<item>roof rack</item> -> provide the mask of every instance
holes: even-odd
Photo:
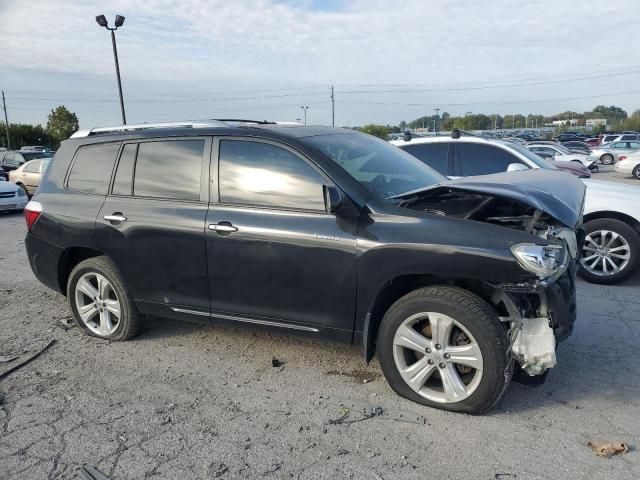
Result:
[[[90,129],[79,130],[72,135],[71,138],[75,138],[86,137],[101,134],[142,130],[158,128],[173,128],[178,127],[193,128],[222,127],[227,127],[223,120],[202,120],[200,121],[164,122],[165,123],[148,123],[124,125],[109,127],[101,127]]]

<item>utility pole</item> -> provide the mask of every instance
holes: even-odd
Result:
[[[334,87],[335,86],[331,85],[331,94],[332,114],[332,126],[335,126],[335,102],[334,91]]]
[[[437,132],[439,117],[439,112],[440,108],[436,108],[434,109],[436,113],[436,118],[434,122],[435,124],[434,129],[436,134]]]
[[[9,127],[7,112],[5,97],[4,91],[2,91],[2,98],[5,121],[5,122],[7,141],[7,150],[11,150],[10,142]]]

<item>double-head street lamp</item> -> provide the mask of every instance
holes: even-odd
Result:
[[[301,106],[300,108],[303,110],[304,114],[304,125],[307,125],[307,111],[309,107],[310,106]]]
[[[122,26],[125,20],[125,17],[120,15],[116,15],[114,27],[109,27],[107,19],[104,15],[96,16],[96,21],[100,27],[104,27],[111,32],[111,36],[117,79],[122,118],[122,123],[126,126],[126,118],[121,83],[120,73],[115,36],[115,30]]]

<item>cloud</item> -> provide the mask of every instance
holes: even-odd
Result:
[[[232,2],[217,0],[117,0],[106,4],[93,1],[5,0],[0,3],[2,64],[14,97],[27,98],[20,90],[96,93],[96,98],[113,100],[113,64],[108,33],[98,27],[93,18],[103,12],[110,20],[118,13],[128,17],[117,35],[123,79],[129,109],[143,120],[151,116],[188,114],[203,110],[222,111],[235,106],[227,101],[200,103],[174,96],[173,101],[149,101],[150,94],[255,90],[312,85],[387,84],[408,83],[441,84],[560,75],[624,66],[631,57],[619,54],[640,21],[636,0],[530,2],[457,0],[388,2],[377,0],[287,1],[247,0]],[[496,91],[409,95],[349,95],[349,100],[375,100],[400,104],[509,101],[556,98],[629,90],[639,79],[634,76],[572,84]],[[341,122],[390,121],[413,118],[423,113],[420,108],[344,105],[339,108]],[[261,105],[293,105],[289,117],[297,115],[295,103],[329,99],[320,90],[316,94],[289,98],[237,100],[237,110],[248,112]],[[88,117],[99,121],[108,101],[91,103],[60,93],[58,97],[87,111]],[[36,109],[46,101],[33,101],[22,104]],[[611,99],[636,104],[638,95],[631,99]],[[314,111],[329,112],[326,102]],[[497,106],[490,111],[504,111],[505,107]],[[18,110],[17,117],[32,115]],[[337,88],[337,99],[346,99]],[[585,108],[597,102],[585,100]]]

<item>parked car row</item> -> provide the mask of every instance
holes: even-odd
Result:
[[[24,147],[17,151],[10,151],[0,152],[0,179],[14,183],[28,195],[33,195],[38,187],[43,174],[48,166],[54,154],[47,149],[37,149],[34,147]]]

